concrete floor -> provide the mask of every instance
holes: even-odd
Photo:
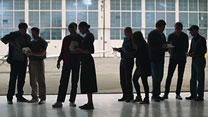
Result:
[[[98,89],[98,93],[119,93],[121,92],[119,76],[119,68],[120,58],[94,58],[95,60],[97,77]],[[61,73],[61,69],[57,70],[56,65],[57,58],[47,58],[45,61],[45,74],[46,78],[47,94],[57,94],[58,90],[59,82]],[[0,95],[5,95],[7,92],[9,77],[10,68],[9,64],[6,63],[1,66],[0,67]],[[189,91],[189,84],[191,73],[191,58],[188,58],[184,75],[184,79],[182,89],[182,91]],[[163,92],[168,69],[169,57],[165,57],[165,64],[164,75],[161,88]],[[25,85],[24,89],[26,95],[31,93],[31,88],[29,82],[29,76],[27,72]],[[175,91],[176,87],[177,77],[177,68],[173,77],[171,88],[171,91]],[[208,90],[208,84],[207,86],[208,78],[208,64],[206,66],[206,75],[205,79],[206,79],[205,89]],[[148,78],[149,82],[150,90],[151,92],[152,87],[151,83],[152,79],[151,77]],[[141,85],[141,90],[143,90],[143,86]],[[78,92],[80,92],[80,90],[78,87]],[[68,90],[68,94],[69,92],[71,90]],[[141,78],[139,81],[141,82]],[[208,62],[208,58],[207,61]]]
[[[134,103],[118,102],[117,99],[121,97],[121,94],[98,94],[94,95],[94,102],[95,110],[82,110],[78,108],[78,107],[86,102],[86,95],[78,95],[76,101],[77,107],[69,107],[69,102],[67,101],[69,96],[68,95],[64,104],[63,108],[57,109],[52,108],[52,104],[55,102],[57,95],[47,95],[47,100],[46,104],[40,105],[36,104],[22,103],[18,103],[14,101],[14,105],[7,105],[5,96],[0,96],[0,111],[1,117],[141,117],[196,117],[208,117],[208,91],[205,95],[205,102],[199,102],[184,100],[175,100],[175,94],[171,93],[169,96],[169,99],[161,102],[152,102],[148,105],[142,105],[138,103]],[[182,93],[181,95],[183,98],[190,95],[188,93]],[[30,100],[31,96],[24,96]]]

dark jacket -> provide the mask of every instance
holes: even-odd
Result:
[[[142,46],[137,48],[136,55],[136,65],[138,69],[139,67],[139,69],[141,73],[141,75],[147,76],[151,76],[151,68],[150,61],[149,52],[149,48],[148,44],[144,43],[146,44],[142,44]]]
[[[206,39],[200,35],[198,34],[196,37],[192,38],[191,45],[191,47],[189,53],[194,53],[194,57],[192,58],[202,58],[200,57],[204,58],[207,51]]]
[[[136,51],[133,47],[131,39],[127,39],[126,36],[123,41],[122,47],[118,49],[120,50],[119,51],[121,54],[121,58],[126,59],[130,58],[134,58],[135,57],[135,53]],[[127,53],[124,53],[124,49],[126,49]]]
[[[181,33],[178,37],[174,31],[173,33],[171,33],[168,37],[168,44],[171,44],[175,47],[171,49],[170,52],[170,58],[173,59],[182,60],[186,60],[186,54],[188,50],[189,42],[188,35],[183,32],[181,32]]]
[[[156,30],[154,30],[150,32],[148,36],[148,41],[150,48],[150,60],[153,62],[159,62],[164,61],[165,51],[167,51],[167,49],[163,49],[162,46],[163,44],[167,44],[166,39],[164,33],[161,33]]]
[[[69,35],[65,37],[64,38],[62,42],[62,46],[60,54],[58,58],[58,62],[61,62],[59,61],[63,60],[63,63],[66,64],[70,64],[70,61],[74,61],[72,60],[76,59],[78,60],[73,62],[79,62],[80,60],[79,61],[79,56],[76,54],[71,54],[71,53],[69,49],[69,47],[72,41],[77,41],[78,43],[78,45],[79,47],[82,39],[83,38],[79,35],[77,35],[77,39],[73,39],[75,38],[71,35]]]
[[[1,40],[2,42],[6,44],[6,42],[10,41],[13,42],[14,45],[13,46],[9,44],[9,49],[7,61],[8,63],[12,63],[12,61],[16,61],[25,62],[27,61],[26,57],[27,58],[25,54],[22,53],[22,48],[27,47],[28,47],[31,40],[31,37],[27,34],[23,36],[21,35],[19,31],[14,31],[16,32],[11,32],[11,33],[4,36]]]

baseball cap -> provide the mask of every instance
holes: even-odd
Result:
[[[189,31],[194,30],[199,30],[199,27],[197,25],[193,25],[188,29]]]

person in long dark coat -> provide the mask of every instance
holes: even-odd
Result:
[[[82,34],[86,34],[81,43],[81,44],[80,48],[76,49],[75,52],[80,54],[81,58],[81,75],[80,79],[81,93],[83,94],[87,94],[88,99],[88,103],[83,105],[84,106],[80,106],[81,109],[94,109],[93,100],[92,94],[98,91],[97,88],[96,73],[95,69],[95,65],[94,60],[91,54],[95,53],[94,52],[94,44],[93,46],[94,40],[94,35],[89,31],[90,25],[89,25],[85,22],[81,22],[79,25],[79,29]]]
[[[133,46],[136,50],[136,69],[134,73],[133,80],[134,86],[136,90],[137,94],[137,96],[134,102],[140,102],[142,104],[149,104],[149,92],[148,79],[147,81],[148,76],[151,76],[151,71],[149,53],[149,47],[145,40],[144,39],[142,33],[139,31],[138,31],[133,34],[132,42]],[[145,97],[143,101],[142,100],[140,90],[140,84],[139,86],[138,79],[141,77],[144,88],[145,93]]]

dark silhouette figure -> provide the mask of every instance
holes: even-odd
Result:
[[[28,27],[26,23],[20,23],[18,26],[19,30],[6,35],[1,39],[2,42],[6,44],[9,44],[9,52],[8,56],[7,61],[10,65],[10,70],[11,68],[10,75],[9,86],[7,96],[7,100],[8,104],[13,104],[12,99],[13,101],[13,96],[15,93],[16,81],[17,79],[17,92],[16,96],[17,98],[17,102],[27,102],[28,100],[23,97],[24,92],[23,89],[25,81],[26,70],[27,64],[27,58],[25,54],[23,53],[22,49],[29,46],[29,45],[31,38],[26,32]]]

